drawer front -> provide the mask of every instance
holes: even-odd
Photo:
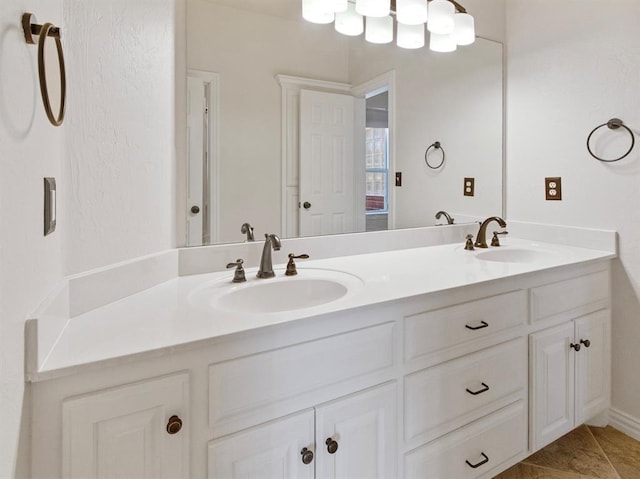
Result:
[[[549,319],[568,320],[609,306],[610,291],[609,274],[607,270],[598,272],[571,279],[536,287],[531,289],[531,317],[533,322]]]
[[[386,323],[372,327],[275,350],[214,364],[209,366],[209,420],[211,429],[227,423],[227,427],[217,432],[226,434],[230,431],[256,424],[324,400],[324,395],[331,393],[330,386],[347,382],[355,388],[361,386],[357,380],[367,376],[375,376],[392,369],[394,361],[394,323]],[[345,391],[333,391],[339,395]]]
[[[525,401],[519,401],[510,406],[424,446],[405,454],[404,464],[405,478],[420,479],[473,479],[481,477],[493,477],[487,474],[493,471],[496,475],[521,457],[527,448],[526,415]]]
[[[404,395],[405,413],[404,434],[406,442],[415,441],[425,442],[492,412],[502,406],[522,397],[526,388],[527,372],[526,365],[527,351],[525,338],[521,338],[447,362],[406,376],[404,383]]]
[[[451,348],[464,347],[487,338],[496,333],[521,325],[525,324],[527,313],[527,295],[524,289],[461,304],[437,310],[425,312],[406,317],[404,339],[406,362],[425,358]]]

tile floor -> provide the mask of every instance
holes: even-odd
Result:
[[[581,426],[494,478],[495,479],[640,479],[640,442],[609,426],[602,428],[586,426]]]

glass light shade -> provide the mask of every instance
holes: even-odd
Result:
[[[429,4],[429,9],[428,30],[432,33],[443,35],[452,33],[454,29],[454,18],[455,8],[453,4],[446,0],[432,0]]]
[[[428,11],[427,0],[396,0],[396,18],[399,23],[407,25],[415,25],[427,23]]]
[[[347,9],[349,4],[348,0],[331,0],[328,2],[328,6],[330,10],[337,13],[340,12],[345,12]]]
[[[356,11],[360,14],[369,17],[385,17],[389,15],[390,11],[390,0],[356,0]]]
[[[362,15],[357,13],[353,4],[349,4],[347,11],[336,13],[335,18],[335,30],[345,35],[354,36],[362,34],[364,30],[364,21]]]
[[[398,23],[397,28],[397,45],[400,47],[410,49],[422,48],[425,44],[425,29],[423,24],[413,25],[409,25]]]
[[[453,33],[453,37],[458,45],[467,45],[472,44],[475,40],[475,29],[473,16],[465,13],[458,13],[454,15],[455,27]]]
[[[368,42],[372,43],[383,44],[393,42],[393,20],[391,16],[387,16],[385,17],[367,17],[366,22],[365,38]]]
[[[327,9],[327,4],[322,0],[302,0],[302,14],[304,19],[312,23],[323,24],[327,24],[334,21],[335,14]]]
[[[429,47],[431,51],[438,52],[452,52],[457,49],[457,45],[451,34],[446,34],[442,35],[431,33],[430,36],[430,43]]]

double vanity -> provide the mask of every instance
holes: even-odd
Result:
[[[282,240],[283,253],[310,252],[311,259],[297,260],[297,276],[286,276],[284,265],[274,267],[275,279],[256,279],[256,268],[246,268],[246,282],[233,283],[234,271],[219,270],[244,253],[255,260],[258,244],[173,251],[70,279],[27,325],[27,378],[31,383],[33,410],[32,477],[131,477],[448,478],[490,478],[584,422],[606,423],[610,392],[610,260],[615,257],[615,233],[593,232],[598,237],[587,248],[568,245],[582,233],[567,230],[555,236],[559,243],[506,238],[501,246],[467,251],[463,240],[442,244],[426,239],[423,246],[403,242],[394,250],[330,257],[337,238]],[[213,257],[225,258],[214,273],[197,271]],[[413,236],[441,234],[433,228],[414,231]],[[405,233],[385,232],[387,240]],[[464,238],[463,227],[457,227],[457,238]]]

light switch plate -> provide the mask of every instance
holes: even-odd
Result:
[[[55,178],[49,177],[44,177],[44,237],[54,232],[56,228],[56,183]]]
[[[474,187],[475,179],[471,177],[466,177],[468,178],[464,178],[463,192],[464,196],[474,196]]]
[[[546,200],[562,200],[561,177],[545,177],[545,196]]]

